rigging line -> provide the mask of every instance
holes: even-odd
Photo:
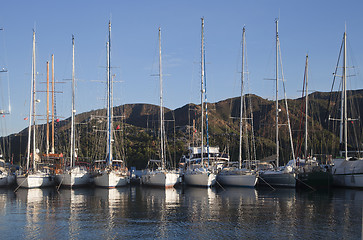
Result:
[[[245,120],[245,124],[243,125],[245,129],[244,139],[245,139],[246,156],[247,160],[251,160],[250,149],[249,144],[248,131],[247,114],[246,97],[246,93],[243,97],[243,109],[244,109],[243,113]]]
[[[254,133],[254,123],[252,103],[251,96],[249,102],[249,103],[251,118],[251,125],[252,139],[253,155],[253,160],[257,160],[256,143],[256,141]]]
[[[343,50],[344,40],[344,35],[343,38],[339,52],[339,53],[336,65],[335,72],[333,74],[333,82],[331,88],[330,95],[327,107],[327,113],[326,111],[325,122],[328,118],[329,112],[330,112],[329,107],[330,109],[330,104],[332,101],[333,91],[335,82],[337,75],[338,68],[341,56],[342,50]]]
[[[207,87],[206,70],[205,72],[206,67],[205,62],[205,50],[204,53],[204,63],[203,61],[204,67],[204,80],[205,102],[206,120],[206,133],[207,147],[208,165],[209,167],[210,161],[210,157],[209,138],[209,128],[208,117],[208,113],[207,90],[206,92]]]
[[[257,160],[256,143],[254,132],[254,124],[253,117],[252,100],[250,95],[250,97],[249,103],[251,118],[251,125],[252,139],[253,155],[253,160]]]
[[[11,109],[10,86],[9,73],[7,73],[7,84],[8,102],[8,111],[9,115],[11,113]],[[2,49],[4,50],[4,65],[7,66],[8,66],[7,57],[6,39],[5,34],[4,33],[3,42],[2,40],[3,45]],[[2,66],[1,66],[4,72],[8,72],[7,69]],[[2,27],[0,30],[1,31],[5,33],[5,31]]]
[[[305,68],[303,82],[302,95],[301,99],[302,99],[301,103],[300,114],[301,117],[300,118],[299,130],[303,129],[302,128],[303,117],[305,114],[304,115],[305,109],[305,105],[303,99],[305,95],[305,90],[306,72],[306,66]],[[298,157],[301,151],[302,141],[302,131],[300,131],[299,134],[298,140],[296,148],[296,153],[294,154]],[[306,115],[305,117],[307,117]]]
[[[295,160],[295,156],[293,144],[292,135],[290,120],[289,116],[288,105],[286,93],[285,83],[284,78],[283,67],[281,54],[280,43],[278,43],[279,55],[280,59],[281,73],[282,80],[284,93],[284,98],[285,102],[286,110],[288,125],[290,140],[291,149],[293,157],[293,160]]]
[[[252,99],[250,81],[248,67],[247,47],[247,43],[245,40],[245,50],[244,48],[245,56],[245,61],[247,80],[247,89],[249,93],[249,98],[248,105],[250,109],[251,127],[252,136],[251,137],[251,141],[253,153],[253,157],[251,157],[251,161],[252,159],[256,160],[257,159],[255,142],[254,127],[253,116]],[[246,103],[246,108],[247,106],[247,101]]]
[[[358,72],[354,72],[356,73],[352,75],[359,75],[359,68],[354,66],[357,61],[356,60],[353,53],[355,52],[351,49],[353,48],[351,47],[349,38],[346,39],[347,42],[347,46],[348,50],[346,50],[350,53],[349,56],[350,60],[348,59],[350,63],[351,61],[352,67],[349,68],[352,68]]]
[[[227,126],[225,129],[225,131],[228,137],[227,140],[227,147],[229,150],[229,144],[233,142],[233,135],[234,119],[236,119],[239,117],[232,117],[235,116],[239,116],[239,112],[240,110],[239,108],[234,112],[236,100],[238,98],[230,98],[229,101],[229,117],[227,120]],[[239,71],[240,63],[239,64],[241,57],[241,53],[239,50],[236,62],[236,71],[233,78],[234,79],[233,86],[233,92],[235,91],[237,84],[237,79],[238,81],[237,74],[237,73],[241,73],[242,71],[243,70]],[[238,49],[242,49],[243,45],[243,40],[241,38],[240,44],[240,48]],[[234,152],[234,149],[232,149],[232,152]]]
[[[174,110],[172,110],[173,122],[174,126],[173,127],[173,135],[174,151],[174,157],[173,161],[174,160],[172,164],[171,163],[171,168],[176,168],[177,165],[176,160],[176,137],[175,124],[176,126],[175,118],[175,114]]]

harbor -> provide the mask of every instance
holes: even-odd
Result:
[[[132,2],[107,1],[103,2],[75,2],[65,0],[61,2],[34,3],[23,1],[21,5],[10,2],[4,3],[0,11],[0,231],[3,238],[16,239],[340,239],[363,239],[363,79],[359,71],[363,64],[363,32],[361,28],[363,3],[357,1],[343,5],[334,0],[330,4],[308,0],[303,2],[268,1],[252,2],[231,1],[169,2],[164,0]]]

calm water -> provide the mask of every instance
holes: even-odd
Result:
[[[54,189],[20,189],[15,193],[10,189],[0,189],[0,239],[159,239],[361,239],[362,231],[362,209],[363,191],[336,189],[329,192],[299,192],[292,189],[280,189],[273,191],[266,189],[244,189],[240,188],[216,189],[186,188],[164,190],[135,186],[116,189],[62,189],[58,192]]]

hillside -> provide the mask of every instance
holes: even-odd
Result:
[[[126,159],[128,166],[136,166],[142,169],[146,164],[148,159],[158,157],[158,130],[159,106],[147,104],[127,104],[114,108],[116,136],[115,141],[115,151],[116,157]],[[340,102],[335,102],[340,93],[331,93],[315,92],[309,95],[309,115],[308,119],[309,137],[309,152],[325,155],[330,154],[335,155],[339,152],[338,121],[329,121],[329,115],[333,118],[338,118]],[[250,119],[245,121],[244,128],[245,135],[243,153],[244,157],[256,153],[256,158],[260,159],[275,154],[275,102],[255,95],[248,95],[246,99],[246,107],[245,111],[248,115],[253,114],[253,125]],[[194,144],[199,144],[201,116],[201,105],[188,104],[174,110],[165,108],[165,123],[168,139],[168,157],[175,166],[182,154],[187,154],[187,147],[194,140]],[[233,160],[238,156],[240,98],[231,98],[215,103],[208,103],[210,145],[219,146],[221,150],[229,152]],[[101,109],[83,113],[76,115],[78,156],[82,160],[91,162],[95,159],[103,159],[105,154],[105,119],[97,117],[105,114],[105,110]],[[304,124],[302,112],[302,98],[288,100],[288,104],[296,154],[301,157],[301,152],[303,139],[301,135]],[[15,163],[23,163],[26,150],[28,130],[24,129],[20,133],[3,138],[2,145],[10,143],[12,155]],[[292,157],[288,137],[286,110],[281,100],[280,102],[280,154],[283,162],[287,162]],[[57,152],[63,152],[67,157],[69,146],[70,118],[56,123],[56,146]],[[349,101],[354,102],[357,109],[350,109],[349,114],[352,119],[360,119],[360,112],[363,112],[363,90],[349,91]],[[359,121],[351,121],[349,125],[350,135],[350,148],[354,149],[353,140],[361,139],[362,133]],[[42,153],[45,149],[45,141],[44,137],[36,143]],[[45,124],[37,127],[38,136],[45,136]]]

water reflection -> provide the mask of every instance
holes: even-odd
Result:
[[[347,236],[355,233],[359,236],[357,231],[352,229],[356,226],[360,224],[361,228],[363,224],[363,219],[362,212],[358,210],[355,206],[359,206],[363,208],[362,204],[363,198],[363,192],[358,190],[348,189],[338,189],[332,193],[334,201],[331,205],[332,210],[329,214],[330,219],[333,216],[337,218],[332,221],[334,223],[335,231],[339,231],[345,233]],[[363,239],[363,234],[360,238]]]
[[[252,231],[254,226],[260,220],[254,217],[255,207],[258,201],[258,195],[257,191],[253,188],[243,188],[229,187],[219,192],[219,199],[220,203],[217,205],[220,206],[218,213],[218,217],[220,221],[234,223],[229,226],[229,229],[234,229],[231,231],[226,231],[225,238],[234,238],[238,237],[238,232],[245,232]]]
[[[265,229],[257,236],[263,236],[265,231],[271,233],[270,237],[279,236],[285,238],[292,237],[302,239],[302,235],[307,239],[324,239],[328,238],[337,239],[343,239],[347,236],[355,236],[357,239],[357,232],[353,232],[351,226],[357,226],[361,224],[361,212],[356,210],[361,208],[362,201],[359,199],[361,195],[361,191],[344,189],[341,193],[341,189],[334,189],[334,191],[305,191],[297,192],[293,189],[280,189],[275,191],[259,191],[259,201],[262,205],[256,208],[255,215],[262,221],[266,223]]]
[[[38,188],[30,189],[20,188],[16,191],[16,195],[18,199],[27,204],[29,205],[27,206],[33,206],[38,205],[36,204],[42,202],[47,203],[45,202],[49,201],[49,197],[53,195],[51,194],[54,194],[54,189],[50,188],[46,188],[42,189]]]
[[[180,199],[180,190],[172,188],[168,189],[152,188],[145,187],[140,191],[141,195],[141,200],[143,207],[145,210],[143,219],[152,227],[152,225],[154,229],[152,238],[163,238],[161,239],[174,238],[176,235],[170,235],[174,232],[172,231],[173,227],[171,227],[174,223],[175,219],[174,217],[176,212],[178,211]]]
[[[215,206],[217,197],[215,188],[203,188],[192,187],[184,189],[184,203],[187,207],[187,215],[190,221],[196,222],[197,221],[202,222],[210,220],[214,218],[214,211],[219,207]]]
[[[0,188],[0,214],[2,215],[6,215],[7,208],[9,201],[10,203],[14,196],[14,193],[12,189]],[[0,225],[2,221],[0,219]]]
[[[245,204],[250,204],[255,203],[258,199],[258,194],[256,189],[252,188],[229,187],[228,187],[225,188],[225,189],[219,192],[219,194],[223,199],[226,203],[224,204],[233,204],[231,205],[238,204],[240,205]]]
[[[94,196],[98,199],[99,205],[109,209],[114,210],[118,208],[119,206],[124,204],[127,202],[129,194],[129,188],[113,188],[109,189],[105,188],[95,188],[94,191]]]
[[[60,190],[58,195],[59,201],[59,208],[63,210],[64,216],[63,214],[64,220],[68,229],[68,234],[67,238],[76,239],[80,237],[79,234],[81,231],[83,218],[82,220],[83,213],[87,203],[89,193],[89,189],[67,189],[65,188]]]
[[[217,190],[214,188],[208,188],[190,187],[186,187],[183,192],[185,196],[185,200],[192,203],[200,203],[206,205],[213,204],[216,198],[216,194]]]
[[[115,188],[111,189],[99,188],[94,188],[94,198],[92,204],[92,213],[93,221],[97,226],[97,230],[101,231],[102,233],[101,237],[105,239],[118,239],[123,238],[122,236],[123,232],[121,230],[123,227],[129,213],[128,209],[129,197],[129,188]]]
[[[218,236],[218,231],[214,225],[218,220],[218,213],[219,209],[218,205],[216,189],[212,188],[208,188],[186,187],[183,192],[183,199],[184,215],[181,219],[182,223],[181,224],[183,231],[183,236],[197,236],[201,239],[208,239],[208,236]]]
[[[25,220],[26,220],[24,228],[25,236],[30,239],[38,239],[42,236],[48,239],[52,239],[56,238],[57,227],[56,224],[56,219],[54,214],[50,214],[54,211],[54,207],[51,203],[51,199],[54,194],[54,189],[17,189],[16,195],[21,204],[25,204]],[[46,229],[42,226],[44,222],[47,222]]]
[[[114,189],[91,188],[87,189],[62,189],[58,192],[53,189],[20,189],[14,194],[12,190],[0,190],[0,205],[4,210],[0,211],[5,221],[1,221],[1,228],[10,229],[17,225],[17,231],[10,233],[9,238],[18,239],[52,239],[56,238],[73,239],[99,238],[104,239],[167,239],[186,238],[209,239],[273,239],[277,238],[286,239],[360,239],[362,232],[362,211],[363,191],[339,189],[325,192],[299,191],[292,189],[280,189],[273,191],[266,189],[230,188],[222,189],[204,188],[159,189],[134,186]]]
[[[166,210],[168,208],[172,208],[178,205],[178,204],[180,200],[179,198],[180,190],[173,188],[168,189],[152,188],[144,187],[146,188],[142,188],[142,193],[141,191],[142,196],[142,200],[144,200],[148,206],[149,207],[154,208],[157,206],[161,206],[159,205],[165,206]]]

